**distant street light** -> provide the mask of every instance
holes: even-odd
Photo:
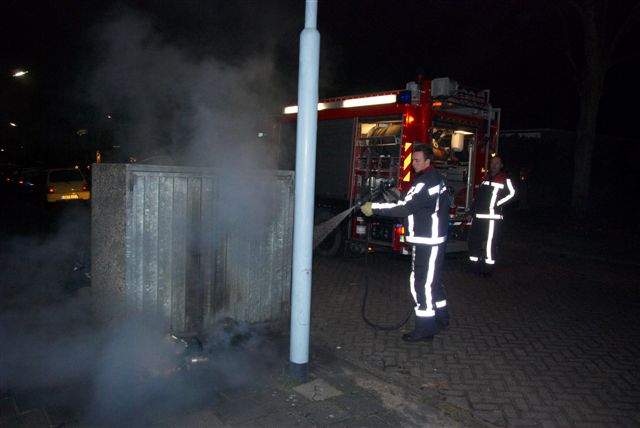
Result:
[[[29,73],[29,71],[27,70],[16,70],[12,76],[18,78],[23,76]]]
[[[13,122],[9,122],[9,125],[12,127],[17,127],[17,124]]]

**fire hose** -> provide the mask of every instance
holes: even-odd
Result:
[[[407,323],[411,316],[413,311],[413,306],[409,311],[402,321],[395,324],[383,325],[375,323],[368,319],[366,315],[366,306],[369,289],[368,262],[369,246],[369,229],[369,218],[365,218],[367,230],[366,237],[366,244],[364,260],[365,267],[363,277],[364,287],[364,291],[361,308],[361,316],[366,324],[376,330],[387,331],[398,330]],[[359,209],[361,202],[357,202],[355,205],[340,213],[328,220],[314,227],[313,240],[313,245],[314,249],[350,214],[352,210]]]
[[[408,312],[406,316],[402,320],[395,324],[384,325],[378,324],[370,320],[366,315],[366,306],[369,289],[368,261],[369,247],[369,219],[367,216],[365,219],[367,229],[366,238],[366,244],[364,260],[364,272],[363,277],[364,287],[364,291],[361,308],[361,314],[362,318],[366,324],[375,330],[388,331],[398,330],[408,322],[413,312],[413,306]],[[359,206],[360,202],[356,205]]]

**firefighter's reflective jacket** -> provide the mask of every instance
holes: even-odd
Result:
[[[502,171],[493,177],[485,176],[480,185],[473,203],[469,211],[474,217],[480,219],[499,220],[503,219],[502,210],[506,203],[514,197],[516,192],[512,182]]]
[[[430,166],[417,175],[412,186],[402,200],[394,203],[372,203],[373,213],[377,215],[397,217],[407,217],[406,242],[413,244],[437,245],[446,242],[448,227],[448,219],[449,199],[444,179],[431,164]]]

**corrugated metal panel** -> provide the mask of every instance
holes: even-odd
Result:
[[[290,286],[293,215],[293,173],[286,171],[264,171],[239,174],[201,169],[129,164],[103,164],[94,166],[93,211],[93,227],[97,229],[96,235],[111,242],[93,242],[94,247],[107,245],[125,250],[125,284],[118,284],[117,276],[106,273],[93,277],[94,289],[111,305],[125,305],[127,313],[160,314],[171,331],[179,333],[200,331],[219,317],[228,317],[247,322],[285,322],[288,318]],[[125,216],[125,237],[108,237],[109,223],[118,221]],[[111,212],[115,209],[100,202],[114,199],[114,194],[125,198],[125,204],[111,204],[125,213]],[[102,308],[103,312],[114,314],[123,309],[119,308]],[[125,181],[125,189],[117,189],[112,186]],[[113,255],[97,249],[96,253],[106,257]],[[126,180],[113,179],[120,174],[126,174]],[[93,263],[105,262],[94,257]]]

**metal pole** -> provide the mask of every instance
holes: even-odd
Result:
[[[320,35],[316,28],[317,0],[306,0],[305,27],[300,36],[300,46],[298,92],[298,103],[295,180],[295,200],[291,305],[290,363],[289,368],[290,375],[306,383],[308,376],[309,342],[312,272],[312,259],[315,175],[317,119],[319,59]]]
[[[477,154],[478,135],[477,131],[475,135],[469,145],[468,168],[466,188],[465,209],[470,209],[470,206],[473,199],[475,176],[476,172],[475,171],[477,162],[476,158]]]

